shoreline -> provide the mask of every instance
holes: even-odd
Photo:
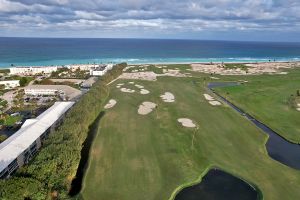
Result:
[[[189,64],[202,64],[206,65],[215,64],[255,64],[277,63],[293,63],[297,64],[300,63],[300,60],[292,61],[288,61],[281,60],[277,61],[258,61],[248,62],[240,61],[242,62],[235,61],[221,62],[223,61],[211,62],[159,62],[139,63],[135,63],[127,62],[128,66],[141,65],[170,65]],[[90,65],[94,65],[90,63],[86,63],[84,64],[73,64],[53,65],[30,65],[10,66],[0,66],[0,70],[6,70],[11,68],[20,67],[42,67],[40,68],[47,67],[55,67],[55,66],[59,67],[63,67],[67,65],[71,66],[75,66],[75,65],[79,66]],[[107,63],[95,63],[96,65],[99,64],[109,64]]]

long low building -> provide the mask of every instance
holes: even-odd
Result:
[[[66,112],[73,106],[74,102],[56,102],[53,106],[48,109],[36,118],[34,119],[28,119],[16,133],[0,144],[0,178],[4,178],[8,177],[23,165],[28,163],[31,158],[37,153],[38,149],[42,146],[43,142],[47,136],[49,134],[56,128],[60,125]]]
[[[81,91],[75,88],[71,87],[67,85],[31,85],[24,88],[24,90],[25,94],[28,95],[36,96],[41,95],[51,96],[58,95],[64,96],[71,100],[75,99],[81,95],[82,93]]]
[[[10,74],[13,75],[28,75],[45,74],[49,74],[58,70],[58,66],[28,66],[24,67],[14,67],[10,68]]]

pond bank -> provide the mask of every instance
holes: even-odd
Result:
[[[213,199],[224,200],[230,199],[231,200],[256,200],[260,199],[260,193],[252,186],[244,181],[221,170],[213,168],[215,169],[210,169],[207,173],[202,179],[200,183],[187,187],[183,189],[175,196],[174,200],[199,200],[197,199],[205,200],[209,200]]]

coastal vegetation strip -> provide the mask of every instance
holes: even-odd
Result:
[[[68,193],[73,179],[76,173],[79,164],[82,145],[86,138],[89,130],[89,126],[93,123],[103,108],[103,104],[108,95],[108,90],[107,83],[119,76],[127,65],[123,63],[116,66],[99,80],[94,85],[87,94],[82,97],[79,101],[70,111],[67,115],[62,125],[54,133],[49,136],[41,150],[31,163],[17,171],[13,178],[5,180],[0,180],[0,198],[5,200],[6,199],[50,199],[54,198],[65,199],[69,198]]]

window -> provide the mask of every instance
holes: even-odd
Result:
[[[11,174],[12,173],[18,168],[18,163],[16,158],[15,160],[8,165],[8,170]]]
[[[0,179],[6,178],[9,174],[7,170],[8,169],[4,169],[0,174]]]

